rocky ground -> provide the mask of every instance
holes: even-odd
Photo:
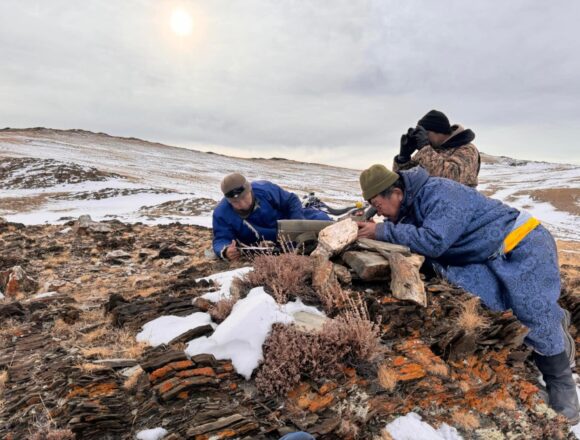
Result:
[[[283,433],[300,428],[315,433],[318,438],[389,438],[382,428],[397,417],[414,410],[435,427],[443,423],[456,427],[465,439],[572,438],[567,425],[543,404],[537,392],[537,372],[525,358],[528,353],[520,343],[524,329],[510,313],[491,313],[475,306],[487,325],[473,336],[456,325],[471,295],[433,279],[426,282],[429,308],[394,299],[384,283],[353,280],[348,288],[363,295],[371,321],[383,317],[379,335],[383,351],[378,362],[346,361],[325,377],[300,377],[289,392],[265,395],[263,387],[236,374],[231,363],[202,354],[189,358],[182,352],[187,341],[213,332],[211,326],[201,326],[154,349],[134,339],[143,324],[161,315],[183,316],[213,307],[208,302],[191,300],[207,292],[212,284],[197,278],[228,269],[224,263],[207,257],[212,231],[201,227],[177,224],[153,226],[115,222],[95,223],[86,218],[61,225],[31,226],[8,223],[0,224],[0,288],[5,296],[0,302],[0,437],[11,439],[34,438],[131,439],[142,429],[162,426],[170,432],[166,439],[252,438],[277,439]],[[575,243],[561,242],[564,288],[563,304],[573,311],[574,330],[580,323],[579,283],[580,264]]]

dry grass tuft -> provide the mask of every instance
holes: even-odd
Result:
[[[360,433],[360,429],[358,425],[352,421],[347,419],[342,419],[339,428],[337,432],[344,438],[350,439],[354,439],[358,438]]]
[[[97,329],[86,334],[83,338],[86,343],[90,343],[97,342],[106,338],[111,335],[110,334],[111,328],[103,327],[101,327]]]
[[[78,364],[77,367],[82,371],[88,373],[105,370],[109,368],[106,366],[96,364],[88,363],[81,363],[83,364]]]
[[[490,324],[489,318],[481,314],[479,310],[480,306],[480,301],[478,297],[474,297],[461,304],[462,309],[456,321],[456,325],[467,333],[474,333],[488,328]]]
[[[128,358],[135,359],[139,358],[142,354],[144,350],[148,347],[148,344],[143,342],[137,342],[133,333],[125,329],[115,329],[113,338],[114,338],[115,343],[114,347],[120,355]]]
[[[139,381],[144,373],[144,369],[138,368],[132,375],[125,380],[122,386],[125,390],[129,391],[134,390],[137,386],[139,382]]]
[[[426,370],[430,373],[434,375],[443,377],[447,377],[449,373],[449,369],[447,365],[442,363],[440,363],[434,364],[432,363],[426,366]]]
[[[222,299],[216,303],[209,311],[209,313],[213,320],[219,323],[224,321],[230,314],[235,304],[239,299],[238,295],[233,295],[229,298]]]
[[[55,336],[60,337],[66,337],[70,336],[73,332],[73,328],[62,319],[58,318],[60,319],[55,320],[52,330],[52,334]]]
[[[393,369],[384,364],[379,367],[378,372],[378,379],[380,386],[388,392],[392,392],[395,388],[398,382],[398,376],[397,372]]]
[[[16,336],[18,332],[18,328],[20,327],[21,323],[12,317],[2,321],[2,325],[0,327],[0,341],[9,341],[12,337]]]
[[[4,370],[0,372],[0,396],[1,396],[4,390],[9,377],[8,375],[8,371],[6,370]]]
[[[393,438],[390,434],[386,429],[383,429],[380,436],[377,440],[393,440]]]
[[[81,349],[81,354],[86,357],[106,358],[110,357],[114,355],[114,351],[109,347],[92,347],[86,348]]]
[[[479,418],[475,415],[468,412],[464,410],[457,410],[452,416],[452,420],[454,425],[462,428],[469,431],[476,429],[480,427],[480,422]]]
[[[243,277],[243,281],[253,287],[260,286],[264,286],[272,295],[277,302],[284,305],[288,300],[290,296],[300,296],[304,294],[310,294],[311,290],[306,281],[312,276],[313,265],[309,257],[288,253],[277,256],[269,255],[260,255],[254,258],[253,263],[254,270],[250,272]]]
[[[49,429],[44,429],[35,432],[28,438],[31,440],[75,440],[76,436],[71,430]]]

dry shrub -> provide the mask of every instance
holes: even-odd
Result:
[[[358,296],[356,300],[350,299],[350,305],[342,316],[325,323],[321,331],[310,333],[302,331],[293,326],[275,325],[264,346],[264,361],[256,377],[256,384],[259,390],[267,395],[285,394],[299,383],[303,375],[316,381],[331,377],[340,371],[340,364],[347,359],[352,363],[374,360],[381,351],[380,338],[380,326],[368,320],[368,311]]]
[[[340,331],[349,344],[351,353],[356,359],[360,360],[371,361],[383,352],[380,339],[381,335],[380,326],[370,320],[367,308],[360,295],[356,294],[346,295],[346,306],[341,315],[330,322],[338,326]]]
[[[253,263],[254,270],[246,274],[243,278],[244,282],[254,287],[259,286],[264,286],[277,302],[284,305],[288,300],[290,296],[298,296],[311,294],[311,289],[306,281],[312,276],[312,262],[309,257],[288,253],[277,256],[271,255],[260,255],[254,258]]]
[[[398,382],[398,376],[397,372],[393,369],[384,364],[379,367],[378,372],[378,379],[380,386],[388,392],[392,392],[395,388]]]
[[[348,347],[335,327],[325,327],[322,331],[315,333],[309,333],[299,330],[293,325],[287,326],[279,324],[275,324],[270,335],[264,344],[264,361],[259,370],[256,377],[256,385],[261,392],[267,395],[284,395],[299,383],[303,374],[315,380],[319,380],[334,375],[339,372],[341,359],[348,351]]]
[[[464,410],[457,410],[452,416],[452,420],[454,425],[462,428],[469,431],[476,429],[480,427],[480,422],[479,418],[475,415],[468,412]]]
[[[456,325],[467,333],[475,333],[489,327],[490,323],[490,319],[479,312],[479,305],[480,301],[478,297],[474,297],[465,302],[461,303],[461,311],[456,321]]]
[[[342,288],[337,279],[331,279],[329,282],[315,289],[316,296],[322,305],[324,310],[327,314],[331,315],[342,308],[347,300],[347,293]]]

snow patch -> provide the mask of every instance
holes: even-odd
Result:
[[[230,288],[234,278],[241,277],[252,270],[252,267],[243,267],[238,269],[214,274],[207,277],[196,279],[196,283],[203,280],[212,281],[219,284],[219,289],[202,295],[203,298],[215,303],[222,299],[226,299],[230,297]]]
[[[169,343],[171,340],[187,331],[206,324],[211,324],[215,327],[215,324],[212,324],[210,315],[206,313],[196,312],[192,314],[184,317],[172,316],[163,316],[155,319],[145,324],[141,332],[137,334],[136,339],[139,342],[146,342],[152,346],[156,346]]]
[[[284,305],[277,304],[273,298],[264,291],[263,287],[258,287],[251,290],[246,298],[239,300],[234,306],[230,315],[217,328],[209,338],[205,336],[190,341],[185,351],[187,355],[192,356],[203,353],[213,354],[218,359],[231,359],[234,367],[239,374],[249,380],[254,370],[262,359],[262,347],[274,323],[291,324],[294,320],[293,314],[303,311],[325,316],[314,307],[304,305],[299,299]]]
[[[422,420],[420,415],[411,412],[404,416],[398,418],[385,427],[394,440],[415,440],[419,439],[424,440],[463,440],[456,429],[448,425],[444,424],[437,430]]]
[[[149,429],[140,431],[136,435],[136,440],[160,440],[165,437],[169,432],[163,428],[158,427],[158,428]]]

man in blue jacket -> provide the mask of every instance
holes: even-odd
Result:
[[[480,297],[483,303],[492,310],[511,310],[529,330],[525,342],[534,348],[534,359],[545,380],[550,405],[574,424],[580,422],[578,398],[571,370],[575,356],[574,341],[568,333],[565,313],[557,303],[560,293],[560,277],[556,245],[551,235],[536,219],[501,202],[484,196],[475,190],[448,179],[432,177],[421,167],[395,173],[380,165],[374,165],[361,173],[360,182],[363,195],[388,221],[381,223],[359,222],[359,236],[408,246],[412,251],[426,256],[439,274],[450,282]]]
[[[275,242],[277,238],[277,220],[289,219],[331,220],[327,213],[311,208],[303,208],[299,198],[295,195],[268,181],[257,181],[250,183],[240,174],[234,173],[224,177],[221,183],[221,189],[224,196],[213,212],[213,250],[218,257],[232,261],[238,260],[241,255],[236,241],[249,245],[266,240]]]

